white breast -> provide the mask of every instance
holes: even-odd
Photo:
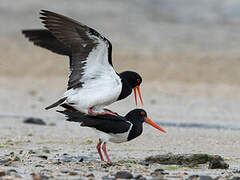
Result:
[[[124,133],[119,133],[115,134],[111,133],[105,133],[101,131],[94,129],[100,139],[104,142],[120,143],[127,142],[128,140],[128,136],[133,125],[132,126],[132,122],[131,125],[128,131]]]

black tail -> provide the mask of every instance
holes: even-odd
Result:
[[[45,29],[31,29],[27,30],[22,30],[22,32],[26,38],[27,38],[34,43],[34,45],[47,49],[55,53],[62,55],[71,56],[72,54],[72,53],[69,47],[68,47],[61,42],[54,36],[53,36],[51,32]]]
[[[47,110],[57,106],[63,103],[67,98],[68,97],[65,97],[61,99],[49,106],[45,108]]]
[[[88,115],[79,111],[76,110],[72,111],[72,107],[71,109],[65,109],[62,111],[58,111],[58,110],[56,111],[63,114],[67,117],[67,121],[79,122],[83,122],[87,120],[88,119],[89,119]]]
[[[67,110],[74,112],[78,111],[78,110],[71,106],[65,103],[63,104],[59,105]]]

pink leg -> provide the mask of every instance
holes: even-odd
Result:
[[[117,115],[117,113],[110,110],[106,108],[103,109],[106,111],[112,113],[115,115]]]
[[[101,145],[102,143],[99,139],[99,142],[96,147],[101,160],[102,161],[104,161],[101,151]]]
[[[97,113],[92,110],[92,108],[89,108],[88,110],[88,114],[91,115],[95,116],[100,115],[105,115],[107,114],[115,116],[117,115],[113,112],[111,111],[109,111],[101,113]]]
[[[102,148],[103,151],[106,157],[108,162],[112,162],[111,161],[107,153],[106,148],[106,143],[103,143]]]

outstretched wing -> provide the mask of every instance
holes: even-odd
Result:
[[[72,53],[70,48],[66,46],[55,37],[51,32],[46,29],[30,29],[26,30],[23,30],[22,32],[26,38],[27,38],[34,43],[34,45],[47,49],[53,52],[58,54],[63,55],[71,56]]]
[[[42,15],[41,19],[47,29],[62,43],[69,49],[71,50],[72,54],[70,61],[70,74],[68,84],[68,89],[74,88],[79,88],[83,85],[86,80],[93,79],[102,74],[111,72],[116,74],[113,68],[112,63],[112,59],[111,55],[112,51],[112,45],[105,37],[101,36],[98,32],[91,28],[81,23],[69,18],[62,15],[51,12],[50,11],[42,10],[41,15]]]

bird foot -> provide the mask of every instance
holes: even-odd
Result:
[[[88,111],[88,115],[96,116],[99,115],[110,115],[117,116],[117,113],[111,111],[111,110],[104,108],[105,112],[94,112],[91,107],[90,109],[89,107]]]

